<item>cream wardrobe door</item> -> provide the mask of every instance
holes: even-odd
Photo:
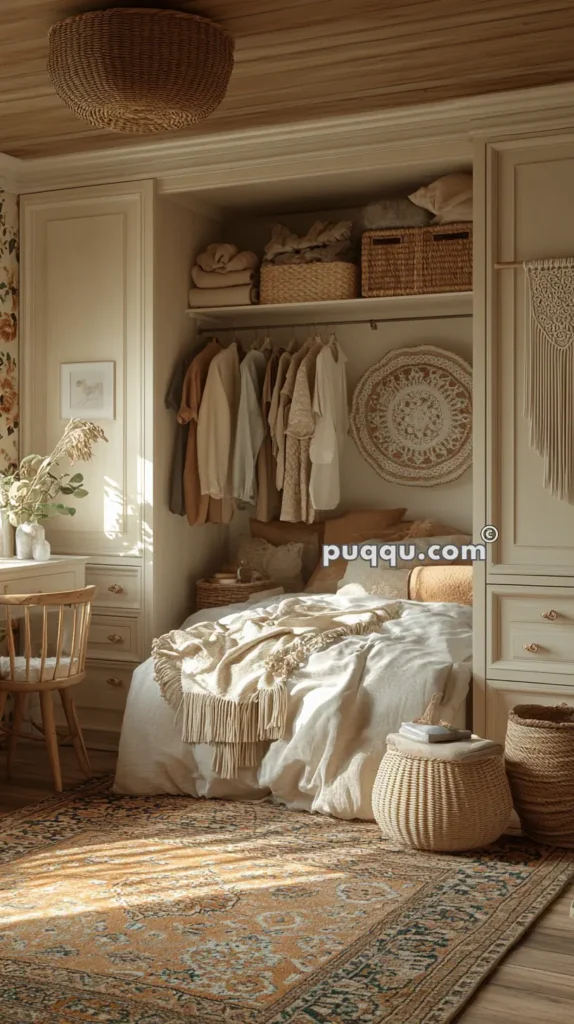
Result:
[[[500,531],[498,544],[491,546],[491,573],[574,576],[574,505],[554,498],[543,486],[543,459],[529,446],[529,429],[523,413],[524,402],[527,320],[524,270],[490,270],[490,383],[490,458],[492,467],[489,517]],[[521,261],[540,258],[574,256],[574,136],[552,137],[495,144],[490,147],[491,185],[489,200],[492,260]]]
[[[142,411],[144,355],[151,328],[151,289],[145,286],[151,278],[153,203],[153,182],[133,182],[22,196],[22,258],[23,452],[49,452],[61,434],[67,420],[61,416],[60,389],[60,364],[113,360],[115,367],[115,418],[100,421],[88,411],[84,418],[99,421],[109,440],[97,446],[93,463],[77,467],[84,473],[89,496],[79,502],[76,518],[59,517],[50,524],[49,537],[56,552],[94,555],[119,553],[139,555],[142,542],[142,483],[145,473],[142,454]]]

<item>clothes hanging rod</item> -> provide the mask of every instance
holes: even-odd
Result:
[[[423,316],[407,316],[391,318],[368,318],[338,321],[332,320],[301,322],[293,322],[274,324],[251,324],[220,327],[216,324],[198,328],[198,333],[214,333],[249,331],[265,331],[281,329],[332,327],[369,324],[372,330],[378,330],[378,324],[421,321],[428,321],[452,319],[466,319],[472,316],[472,313],[461,313],[459,314],[438,314]]]
[[[524,268],[524,261],[512,261],[510,262],[499,262],[494,264],[494,270],[515,269]]]

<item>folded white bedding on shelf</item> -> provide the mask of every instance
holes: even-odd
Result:
[[[453,722],[465,701],[471,676],[472,609],[452,604],[420,604],[408,601],[388,601],[366,596],[360,602],[367,610],[385,607],[399,617],[388,620],[379,633],[341,636],[326,647],[315,651],[286,678],[287,707],[283,735],[269,744],[257,766],[239,768],[236,777],[227,780],[213,768],[214,747],[204,743],[189,744],[182,739],[183,715],[162,698],[151,658],[134,672],[123,724],[116,779],[117,792],[144,795],[164,793],[233,799],[260,799],[269,795],[289,808],[320,812],[346,819],[357,818],[372,820],[371,794],[374,779],[386,747],[386,735],[423,713],[435,691],[443,694],[440,717]],[[183,625],[219,620],[241,612],[248,605],[202,610]],[[357,599],[330,594],[321,598],[333,614],[340,615],[357,608]],[[274,597],[250,605],[253,614],[264,608],[273,616],[282,600]],[[300,595],[298,601],[311,607],[318,595]]]

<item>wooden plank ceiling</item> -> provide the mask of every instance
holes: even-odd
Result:
[[[574,0],[198,0],[192,3],[154,1],[147,6],[179,8],[210,17],[222,23],[236,39],[236,65],[227,97],[217,112],[205,123],[184,134],[203,134],[352,114],[496,91],[557,83],[574,78]],[[56,20],[77,12],[112,6],[146,6],[146,0],[123,4],[89,0],[0,0],[0,152],[26,158],[121,145],[141,139],[91,128],[69,112],[55,94],[45,71],[48,29]]]

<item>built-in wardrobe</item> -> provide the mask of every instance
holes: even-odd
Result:
[[[574,702],[574,504],[554,497],[544,485],[543,459],[531,448],[525,409],[529,320],[529,307],[524,262],[574,256],[574,135],[565,133],[502,139],[479,146],[475,174],[484,221],[478,225],[477,254],[479,265],[475,281],[475,373],[477,414],[475,436],[475,524],[493,524],[498,530],[497,542],[489,544],[484,587],[475,596],[475,728],[503,740],[508,710],[516,704]]]
[[[485,130],[474,141],[469,130],[456,142],[390,145],[378,142],[370,157],[348,145],[333,158],[332,173],[313,174],[309,145],[298,169],[286,157],[281,169],[270,158],[267,184],[253,152],[234,183],[232,168],[224,182],[221,163],[195,187],[193,169],[154,180],[109,181],[70,188],[36,188],[21,196],[22,300],[22,452],[48,450],[61,430],[58,375],[60,362],[105,359],[116,362],[116,418],[106,426],[108,443],[86,472],[89,495],[74,521],[55,524],[50,535],[54,551],[89,556],[87,580],[98,585],[94,626],[114,622],[113,634],[125,636],[121,645],[94,640],[90,648],[90,668],[81,715],[94,736],[117,736],[132,670],[148,654],[152,637],[177,625],[193,608],[193,582],[225,561],[242,516],[229,526],[194,526],[169,512],[169,482],[176,423],[164,400],[176,363],[206,332],[248,339],[267,329],[303,336],[305,330],[333,328],[354,360],[349,379],[351,390],[363,370],[391,347],[428,343],[442,344],[473,362],[475,389],[473,472],[446,488],[409,488],[398,494],[368,470],[349,441],[343,475],[347,486],[342,507],[405,504],[413,518],[429,516],[473,532],[476,542],[487,523],[499,529],[498,542],[488,545],[488,561],[476,565],[474,605],[475,631],[473,712],[475,730],[502,739],[509,707],[519,702],[574,702],[574,505],[551,497],[542,484],[542,459],[530,449],[523,404],[526,328],[523,269],[494,266],[549,256],[574,255],[574,205],[570,199],[574,168],[574,139],[564,132],[557,137],[537,131],[509,127],[495,139]],[[443,173],[473,167],[475,182],[474,294],[357,300],[321,308],[246,307],[233,321],[227,312],[187,313],[192,260],[211,241],[229,240],[261,251],[264,224],[283,219],[297,227],[324,213],[358,211],[363,202],[380,194],[401,195]]]

